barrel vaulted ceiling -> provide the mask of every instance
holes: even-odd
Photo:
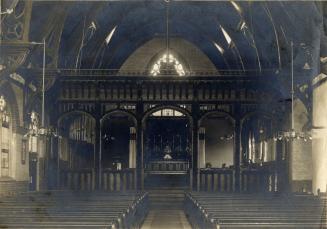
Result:
[[[294,52],[296,68],[302,68],[305,64],[310,67],[315,67],[320,47],[320,35],[322,24],[322,16],[315,2],[284,2],[280,1],[268,2],[254,2],[250,1],[232,2],[210,1],[170,1],[169,6],[169,31],[170,37],[180,37],[192,43],[203,51],[210,59],[218,69],[279,69],[290,64],[290,42],[294,41]],[[102,68],[119,69],[124,62],[136,49],[155,37],[165,37],[166,31],[166,1],[79,1],[34,1],[33,6],[29,38],[33,41],[40,41],[44,36],[50,44],[57,43],[58,60],[56,62],[58,68]],[[116,26],[116,28],[108,45],[105,40]],[[228,44],[223,29],[233,41]],[[218,50],[217,45],[223,49],[223,54]],[[52,39],[57,36],[57,40]]]

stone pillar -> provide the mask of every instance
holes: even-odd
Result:
[[[314,194],[317,194],[319,189],[321,193],[322,192],[326,192],[327,180],[327,132],[327,75],[323,74],[320,74],[320,80],[316,78],[317,82],[314,84],[313,99],[313,127],[312,133],[313,137],[312,144],[312,156],[313,172],[313,176],[312,189]]]
[[[205,146],[205,129],[204,127],[200,127],[199,130],[199,135],[198,152],[198,168],[205,168],[206,164]]]
[[[288,162],[289,186],[289,191],[294,192],[306,192],[311,191],[312,175],[312,162],[311,143],[309,137],[302,139],[303,138],[293,140],[288,142],[284,143],[288,145],[289,152],[288,153]],[[295,99],[294,104],[294,128],[296,132],[308,131],[305,128],[309,121],[308,119],[309,115],[306,107],[302,101],[298,99]]]
[[[129,148],[129,168],[136,168],[136,128],[134,127],[130,127],[130,131]]]
[[[312,190],[314,194],[318,194],[318,190],[321,192],[327,192],[327,155],[327,96],[327,18],[327,4],[322,1],[320,7],[322,15],[322,24],[320,34],[320,74],[314,78],[312,83],[313,91],[312,101],[313,111],[312,124],[313,128],[312,133],[312,164],[313,168],[312,185]]]
[[[235,192],[239,192],[240,190],[240,166],[241,148],[241,127],[240,120],[236,118],[235,123],[234,142],[234,159],[233,157],[234,165],[234,190]]]

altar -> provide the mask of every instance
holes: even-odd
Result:
[[[170,175],[177,174],[188,174],[190,168],[189,161],[183,160],[176,160],[170,159],[172,160],[160,160],[150,161],[146,164],[145,168],[145,172],[149,174],[172,174]]]

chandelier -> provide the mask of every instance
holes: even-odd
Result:
[[[293,57],[293,41],[291,41],[291,129],[284,131],[279,131],[274,137],[274,139],[275,141],[280,140],[292,141],[298,139],[296,140],[301,140],[305,141],[312,140],[312,136],[310,132],[297,131],[295,130],[294,117],[294,76]]]
[[[232,134],[226,134],[228,135],[221,136],[218,138],[222,141],[230,141],[234,139],[234,135]]]

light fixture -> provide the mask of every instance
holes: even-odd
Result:
[[[303,67],[304,70],[311,70],[311,68],[309,64],[307,63],[309,62],[306,62]]]
[[[176,72],[178,76],[185,76],[187,73],[183,65],[177,58],[170,50],[169,29],[169,5],[170,1],[169,0],[165,0],[166,4],[166,16],[165,20],[166,26],[166,45],[165,49],[166,49],[165,53],[154,63],[148,73],[152,76],[173,75],[175,75]]]
[[[11,8],[7,8],[9,9],[4,10],[6,11],[0,12],[0,15],[3,15],[8,14],[9,15],[13,13],[13,9]]]
[[[222,141],[229,141],[233,139],[234,137],[234,135],[232,134],[228,134],[223,136],[220,136],[219,140],[220,139]]]
[[[295,140],[301,140],[301,139],[306,142],[307,141],[312,139],[311,133],[307,132],[297,131],[295,130],[294,117],[294,77],[293,58],[293,42],[291,42],[291,129],[286,131],[281,131],[277,133],[277,134],[274,138],[275,141],[280,140],[292,141]]]

